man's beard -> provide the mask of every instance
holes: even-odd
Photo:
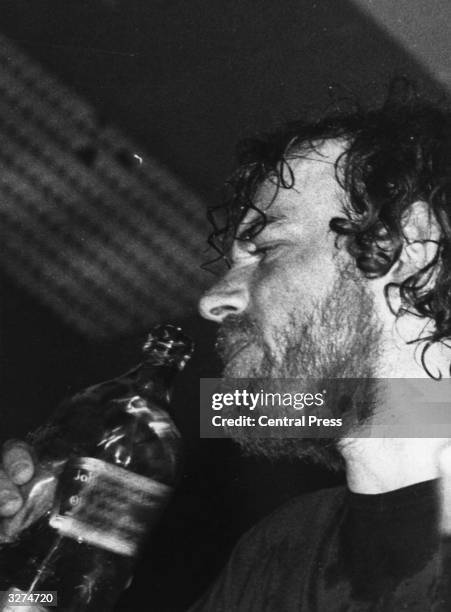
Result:
[[[225,364],[223,376],[225,386],[235,379],[247,378],[246,390],[254,391],[285,392],[291,389],[276,388],[278,384],[287,385],[289,379],[302,380],[303,388],[313,395],[326,391],[329,400],[310,413],[322,418],[349,417],[355,426],[371,417],[378,397],[374,380],[381,341],[381,327],[376,318],[373,297],[365,288],[363,281],[347,268],[325,297],[313,307],[308,315],[292,315],[286,329],[274,331],[275,346],[279,347],[277,355],[270,348],[257,321],[247,314],[229,316],[224,321],[218,333],[217,349]],[[343,460],[339,451],[337,438],[279,438],[259,437],[254,428],[229,428],[230,435],[238,442],[246,454],[261,455],[273,459],[284,457],[307,459],[337,470],[343,467]],[[271,417],[292,416],[284,406],[271,409]],[[235,407],[222,410],[224,416],[236,416],[240,413]]]

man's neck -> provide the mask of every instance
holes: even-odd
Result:
[[[439,477],[438,459],[440,451],[451,439],[434,437],[416,437],[428,434],[422,425],[440,424],[442,416],[436,412],[442,401],[448,402],[450,377],[451,347],[441,343],[434,343],[426,355],[427,365],[434,376],[442,376],[443,383],[439,383],[429,377],[419,356],[423,345],[407,342],[430,332],[423,319],[413,316],[405,316],[390,324],[389,317],[381,348],[377,373],[377,407],[369,421],[362,425],[366,432],[360,432],[362,437],[344,439],[340,443],[340,449],[346,464],[347,480],[350,490],[359,493],[376,494],[390,491]],[[428,435],[449,435],[448,430],[436,429]],[[428,405],[428,398],[439,400],[432,404]],[[387,308],[384,302],[380,309]]]
[[[348,486],[350,490],[357,493],[372,494],[384,493],[438,477],[438,456],[440,451],[449,440],[445,438],[354,438],[343,440],[340,444],[340,449],[345,460]]]

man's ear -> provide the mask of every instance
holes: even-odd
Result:
[[[403,245],[401,253],[397,261],[392,268],[391,273],[393,281],[397,282],[401,282],[416,272],[422,269],[433,260],[437,253],[441,232],[440,227],[429,205],[423,201],[415,201],[404,214],[401,220],[403,239]]]

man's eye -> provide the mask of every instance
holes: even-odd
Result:
[[[272,252],[277,248],[278,244],[276,243],[270,243],[272,244],[255,245],[255,248],[253,252],[257,255],[264,256]]]
[[[277,249],[280,243],[262,243],[260,244],[253,241],[244,241],[240,243],[242,252],[252,257],[257,257],[260,259],[264,259]]]

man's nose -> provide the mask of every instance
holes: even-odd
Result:
[[[200,314],[205,318],[220,323],[229,315],[238,315],[243,313],[249,305],[249,296],[247,284],[243,278],[232,278],[228,275],[207,291],[200,300],[199,305]]]

